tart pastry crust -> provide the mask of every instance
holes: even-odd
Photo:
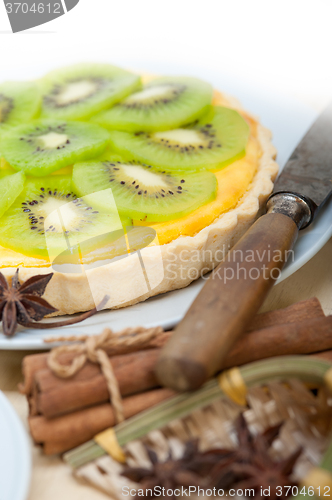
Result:
[[[222,214],[212,223],[193,236],[181,236],[170,242],[162,245],[155,244],[145,248],[139,252],[86,270],[85,272],[69,273],[54,271],[54,275],[46,290],[45,299],[60,311],[56,314],[71,314],[92,309],[107,295],[111,296],[104,309],[125,307],[145,300],[156,295],[187,286],[193,281],[214,268],[222,259],[227,251],[232,247],[253,223],[260,214],[266,200],[273,188],[273,182],[278,172],[278,167],[275,161],[276,151],[271,142],[271,132],[257,122],[256,136],[261,148],[261,156],[258,161],[258,168],[246,192],[238,202],[235,207]],[[215,103],[236,109],[246,116],[249,116],[234,98],[217,93]],[[34,275],[49,273],[51,267],[21,267],[20,276],[22,281]],[[15,268],[0,269],[7,278],[13,276]]]

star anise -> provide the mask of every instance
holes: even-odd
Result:
[[[236,428],[238,439],[238,446],[228,458],[225,462],[224,458],[214,467],[211,475],[212,479],[211,484],[217,488],[227,489],[231,487],[238,489],[253,489],[257,496],[261,496],[261,489],[270,489],[269,497],[272,499],[284,499],[287,491],[284,486],[295,486],[297,483],[290,479],[295,463],[302,452],[300,447],[286,459],[279,461],[273,460],[269,452],[273,442],[278,436],[281,428],[281,424],[270,428],[263,433],[252,437],[242,413],[236,423]],[[207,452],[210,454],[218,454],[218,449]],[[224,457],[225,450],[221,450]]]
[[[210,458],[204,459],[198,449],[198,441],[189,441],[185,446],[185,450],[183,455],[180,459],[174,460],[170,451],[168,458],[163,462],[159,461],[157,455],[153,450],[146,448],[150,460],[152,464],[152,468],[134,468],[128,467],[124,469],[122,475],[135,482],[140,484],[147,497],[154,498],[153,491],[155,487],[175,490],[180,487],[189,488],[189,486],[203,487],[207,485],[207,481],[204,479],[210,471],[212,467],[217,462],[212,463]],[[152,495],[147,490],[152,490]],[[199,469],[196,473],[193,469]],[[135,498],[139,498],[137,493]]]
[[[42,297],[48,284],[53,277],[53,273],[42,275],[37,275],[30,278],[25,282],[22,285],[19,280],[19,269],[17,269],[10,286],[2,273],[0,271],[0,321],[2,321],[3,333],[7,336],[12,336],[16,331],[18,324],[26,327],[42,329],[46,329],[69,325],[80,322],[96,313],[97,309],[100,310],[107,301],[109,297],[105,296],[101,304],[96,308],[72,319],[51,323],[37,323],[46,316],[58,311]]]
[[[296,462],[302,451],[301,447],[284,460],[274,461],[271,457],[269,451],[274,440],[278,437],[282,424],[271,427],[261,434],[253,436],[250,432],[243,415],[241,413],[235,424],[238,441],[238,447],[234,449],[222,448],[214,448],[202,453],[198,449],[198,440],[187,442],[182,458],[174,461],[170,452],[167,461],[160,462],[155,452],[147,448],[148,455],[152,464],[152,468],[125,468],[122,475],[141,485],[146,497],[154,498],[153,492],[155,487],[165,488],[173,491],[180,487],[196,486],[204,489],[213,488],[226,490],[230,488],[243,489],[253,489],[256,496],[261,496],[261,489],[269,489],[271,498],[276,500],[285,498],[285,492],[292,488],[285,489],[284,486],[295,486],[296,482],[289,478]],[[139,498],[138,493],[135,498]]]

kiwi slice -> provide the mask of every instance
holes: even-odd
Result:
[[[15,126],[28,121],[36,117],[40,109],[41,97],[38,87],[34,82],[6,82],[1,84],[0,85],[0,135],[8,129],[8,127]]]
[[[15,172],[15,171],[6,160],[2,157],[1,159],[0,157],[0,176],[14,174]]]
[[[51,261],[67,250],[70,255],[79,253],[79,245],[91,242],[90,247],[86,246],[85,251],[96,249],[109,240],[109,235],[123,229],[123,225],[130,225],[130,221],[127,217],[121,219],[116,212],[100,212],[90,203],[92,199],[78,198],[71,186],[71,176],[65,176],[61,178],[52,176],[43,178],[28,180],[22,193],[11,207],[0,220],[0,244],[6,247],[22,253],[28,255],[49,257]]]
[[[144,86],[142,90],[134,93],[110,109],[97,114],[92,120],[107,128],[128,131],[144,131],[165,130],[178,127],[191,122],[195,120],[208,110],[212,100],[213,89],[211,85],[198,79],[187,77],[168,77],[153,80]]]
[[[95,124],[79,122],[70,122],[50,120],[38,120],[13,128],[4,135],[1,144],[1,151],[3,156],[15,170],[23,170],[27,175],[44,176],[78,161],[92,158],[102,153],[106,147],[109,139],[109,132]]]
[[[224,107],[215,107],[206,115],[192,124],[182,128],[148,133],[144,132],[131,133],[119,131],[111,131],[111,144],[116,152],[120,153],[128,159],[137,159],[145,163],[151,163],[156,166],[170,170],[193,170],[205,168],[215,170],[221,168],[244,155],[249,135],[249,125],[237,111]]]
[[[77,120],[85,119],[98,112],[109,107],[125,97],[140,86],[140,77],[124,70],[107,64],[80,64],[69,67],[66,67],[49,73],[42,81],[43,102],[42,107],[42,117],[46,117]]]
[[[0,218],[9,208],[15,201],[23,190],[25,180],[25,176],[23,172],[19,172],[11,175],[9,171],[3,170],[5,171],[0,172]]]
[[[216,176],[212,173],[207,171],[181,174],[173,172],[162,171],[152,167],[135,162],[115,161],[86,162],[75,164],[73,171],[73,184],[76,190],[82,195],[93,192],[98,193],[98,204],[106,209],[108,205],[108,192],[110,187],[118,210],[136,220],[153,221],[165,221],[181,217],[215,198],[217,186]]]

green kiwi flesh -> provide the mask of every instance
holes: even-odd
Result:
[[[0,84],[0,135],[10,127],[25,123],[36,117],[39,113],[41,101],[41,96],[37,84],[33,82],[12,82],[10,81]]]
[[[169,170],[180,171],[186,170],[207,169],[215,170],[220,169],[244,155],[249,136],[249,126],[242,116],[235,110],[223,107],[214,107],[208,114],[192,124],[181,128],[150,133],[142,132],[131,133],[119,131],[111,131],[111,144],[114,150],[128,159],[134,159]]]
[[[106,147],[109,139],[109,132],[95,124],[90,123],[49,120],[37,120],[27,124],[13,128],[4,135],[1,144],[1,152],[3,156],[14,169],[24,171],[27,175],[44,176],[78,161],[92,158],[102,153]]]
[[[83,244],[86,252],[94,250],[114,239],[113,233],[123,230],[123,228],[131,225],[130,219],[113,212],[101,212],[89,203],[92,199],[78,198],[71,186],[71,176],[54,176],[36,179],[30,179],[26,183],[23,191],[11,207],[0,220],[0,244],[6,247],[22,253],[26,255],[48,257],[52,261],[60,255],[67,251],[69,256],[79,253],[79,246]]]
[[[25,176],[23,172],[11,174],[6,171],[0,173],[0,219],[3,215],[15,201],[23,190],[25,180]]]
[[[128,95],[140,86],[140,77],[117,67],[105,64],[80,64],[54,71],[50,73],[42,80],[41,85],[43,95],[42,116],[57,119],[80,120],[88,118],[94,114],[106,109]]]
[[[143,87],[143,89],[134,93],[108,110],[102,112],[91,118],[95,122],[109,129],[121,130],[133,132],[140,131],[166,130],[179,127],[195,120],[207,111],[212,101],[213,89],[211,85],[198,79],[187,77],[168,77],[154,79]]]
[[[216,195],[217,185],[216,177],[213,173],[206,171],[187,173],[168,172],[135,162],[111,161],[92,161],[75,164],[73,170],[73,185],[81,196],[94,191],[101,207],[108,208],[108,190],[112,193],[111,204],[114,198],[118,210],[136,220],[153,221],[165,221],[179,218],[214,199]]]

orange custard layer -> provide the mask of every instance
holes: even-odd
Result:
[[[250,117],[242,113],[245,119],[249,122],[251,131],[244,158],[236,161],[219,171],[214,172],[217,178],[218,184],[217,196],[213,201],[197,209],[185,217],[167,222],[149,223],[134,221],[135,226],[149,226],[156,231],[159,244],[165,244],[181,236],[193,236],[210,224],[223,213],[235,207],[250,185],[257,169],[261,151],[257,136],[257,123]],[[44,258],[30,257],[0,246],[0,268],[13,267],[45,267],[50,265],[49,259]],[[88,264],[100,260],[108,259],[110,256],[107,247],[83,256],[82,264]],[[215,98],[218,104],[222,104],[220,93]]]

